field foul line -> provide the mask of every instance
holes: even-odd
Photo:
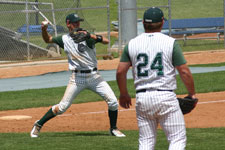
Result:
[[[80,115],[93,114],[99,114],[108,113],[108,111],[100,111],[96,112],[89,112],[81,113],[77,113],[74,115]],[[117,110],[121,112],[126,111],[133,111],[136,109],[125,109],[121,110]],[[59,115],[59,117],[72,116],[73,114],[61,114],[63,115]]]
[[[93,114],[99,114],[108,113],[108,111],[100,111],[96,112],[90,112],[80,113],[76,113],[76,115],[80,115]],[[198,102],[198,105],[201,104],[218,103],[220,103],[225,102],[225,100],[219,100],[215,101],[211,101],[203,102]],[[120,112],[133,111],[136,109],[121,109],[123,110],[117,110]],[[72,114],[61,114],[63,115],[58,115],[62,117],[67,116],[72,116]]]
[[[198,104],[202,104],[215,103],[225,102],[225,100],[216,100],[218,101],[214,101],[202,102],[198,102]]]

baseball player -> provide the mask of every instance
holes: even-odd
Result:
[[[63,97],[60,102],[60,103],[53,106],[49,110],[41,119],[35,122],[30,134],[31,137],[38,137],[41,129],[46,122],[56,116],[63,113],[71,106],[72,102],[81,91],[85,89],[88,89],[93,91],[100,95],[105,100],[108,105],[108,114],[110,122],[110,134],[117,137],[126,137],[123,133],[118,130],[117,126],[118,106],[118,102],[116,97],[114,93],[108,84],[100,75],[97,69],[97,64],[95,44],[100,43],[106,44],[109,42],[108,39],[100,35],[91,34],[86,31],[81,30],[77,31],[88,35],[86,40],[76,43],[69,34],[74,30],[80,27],[80,22],[84,20],[76,14],[72,13],[66,17],[66,24],[68,29],[70,33],[60,36],[56,37],[52,37],[51,35],[47,33],[47,24],[44,20],[42,23],[42,37],[46,43],[55,43],[59,45],[66,52],[68,57],[69,69],[72,73],[70,79]]]
[[[132,105],[130,97],[127,90],[126,77],[127,72],[130,66],[132,66],[133,77],[136,90],[136,113],[139,130],[139,150],[154,150],[156,139],[157,126],[160,125],[165,133],[169,142],[169,150],[184,150],[186,146],[186,131],[184,118],[180,108],[174,90],[177,88],[176,81],[175,67],[177,69],[188,91],[188,96],[194,98],[195,98],[195,91],[193,78],[184,58],[182,51],[175,39],[161,33],[160,34],[164,21],[164,16],[162,10],[156,7],[152,7],[145,11],[143,18],[143,23],[145,32],[129,41],[129,42],[125,47],[120,60],[117,70],[117,81],[120,91],[120,96],[119,100],[121,107],[128,108]]]

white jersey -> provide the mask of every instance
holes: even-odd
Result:
[[[175,39],[163,34],[158,32],[159,33],[143,33],[130,41],[128,45],[129,55],[130,59],[132,63],[134,82],[136,89],[136,90],[145,89],[152,89],[171,90],[175,90],[176,88],[176,84],[175,69],[172,63],[173,46],[175,41]]]
[[[88,47],[86,41],[80,42],[79,44],[75,43],[71,37],[67,34],[68,35],[63,35],[62,38],[64,45],[64,51],[67,53],[68,57],[69,69],[72,70],[78,69],[79,70],[84,70],[96,68],[97,66],[96,49],[94,48],[92,49]]]

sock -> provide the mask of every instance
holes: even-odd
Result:
[[[37,122],[39,125],[43,126],[47,121],[56,116],[53,112],[51,107],[48,112]]]
[[[117,125],[116,127],[117,122],[118,110],[113,111],[109,110],[108,109],[108,114],[110,121],[110,128],[113,129],[117,129]]]

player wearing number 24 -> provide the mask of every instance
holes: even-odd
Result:
[[[54,117],[63,113],[70,107],[73,101],[79,93],[85,89],[88,89],[100,95],[106,102],[108,106],[108,113],[110,125],[110,134],[117,137],[126,137],[123,133],[118,130],[117,126],[118,104],[117,98],[111,88],[108,84],[101,76],[98,71],[97,66],[96,50],[95,45],[97,43],[108,44],[109,40],[101,35],[96,35],[80,28],[80,21],[85,21],[73,12],[66,17],[66,23],[69,33],[64,35],[53,37],[47,33],[47,29],[48,23],[42,21],[42,37],[46,43],[54,43],[58,44],[62,48],[63,48],[68,57],[69,69],[71,72],[71,76],[67,87],[63,97],[59,103],[51,107],[41,119],[36,121],[29,135],[34,138],[38,137],[41,129],[46,122]]]
[[[117,70],[117,81],[120,92],[119,104],[123,107],[128,108],[132,105],[130,96],[128,94],[126,78],[127,72],[130,66],[132,66],[133,77],[136,90],[136,113],[139,130],[139,150],[154,150],[156,139],[157,127],[159,123],[167,137],[169,144],[169,150],[185,150],[186,144],[186,131],[184,118],[174,91],[177,87],[176,82],[176,74],[175,69],[177,69],[181,78],[187,89],[188,93],[188,97],[195,98],[195,91],[193,78],[187,65],[181,49],[175,39],[161,33],[160,32],[164,23],[164,16],[162,10],[156,7],[152,7],[145,11],[143,18],[143,25],[146,32],[130,40],[124,49]]]

